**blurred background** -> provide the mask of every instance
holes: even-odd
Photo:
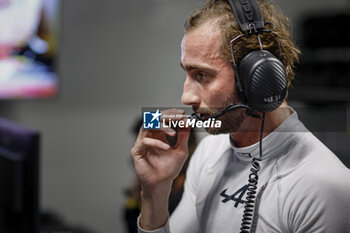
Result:
[[[141,107],[160,106],[182,106],[180,99],[185,75],[179,65],[180,57],[180,44],[183,34],[183,25],[186,15],[201,4],[200,0],[99,0],[54,0],[34,1],[48,6],[46,11],[42,11],[40,7],[26,6],[26,12],[30,9],[37,15],[24,17],[19,23],[4,13],[15,2],[22,5],[32,1],[16,0],[0,0],[0,23],[8,28],[17,27],[31,18],[34,29],[28,32],[29,36],[18,43],[13,39],[0,37],[0,61],[11,55],[16,56],[16,67],[26,65],[25,71],[42,72],[47,76],[41,78],[39,84],[46,84],[22,96],[19,92],[0,94],[0,116],[41,132],[40,201],[42,211],[59,216],[66,224],[80,227],[86,231],[100,233],[127,232],[123,218],[125,191],[133,183],[133,169],[129,151],[135,139],[132,129],[141,113]],[[315,134],[349,166],[350,138],[350,33],[348,29],[350,22],[350,2],[346,0],[327,1],[323,0],[275,0],[275,2],[290,19],[293,27],[293,35],[302,51],[301,63],[297,70],[298,74],[289,95],[289,104],[296,108],[302,120]],[[47,27],[54,39],[43,38],[42,31],[38,30],[44,14],[54,15],[54,19],[46,18],[46,24],[54,24]],[[10,90],[4,85],[14,86],[4,81],[4,77],[15,70],[12,62],[10,71],[0,63],[0,90]],[[28,63],[39,64],[39,68],[28,68]]]

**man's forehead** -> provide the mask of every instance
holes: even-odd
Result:
[[[217,28],[215,28],[213,24],[204,24],[199,27],[186,33],[183,38],[181,45],[181,62],[183,63],[192,62],[196,62],[196,60],[203,62],[206,60],[209,64],[211,60],[216,60],[220,58],[221,33]]]
[[[221,36],[221,33],[216,23],[212,22],[213,21],[209,21],[196,28],[191,30],[184,35],[183,40],[182,42],[190,40],[191,44],[194,44],[196,41],[198,44],[217,43],[218,43]]]

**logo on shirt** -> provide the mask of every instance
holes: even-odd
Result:
[[[245,153],[237,152],[238,155],[246,158],[251,158],[251,156],[252,158],[251,153]]]
[[[143,112],[143,128],[146,129],[157,129],[161,128],[161,122],[160,118],[161,114],[158,108],[156,112],[147,111]]]
[[[234,208],[235,207],[236,208],[240,205],[238,204],[243,204],[246,202],[242,200],[242,199],[248,188],[248,184],[242,187],[234,193],[231,195],[226,194],[227,188],[220,193],[220,196],[225,198],[221,201],[221,202],[225,203],[229,201],[231,201],[235,202]]]

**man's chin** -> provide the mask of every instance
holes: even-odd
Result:
[[[217,118],[217,120],[221,120],[221,126],[220,128],[216,128],[212,127],[206,128],[206,131],[210,134],[216,135],[221,134],[227,134],[236,132],[240,127],[247,116],[244,109],[238,109],[236,110],[231,112],[227,112],[227,113]]]
[[[232,133],[232,132],[226,129],[222,128],[207,128],[205,129],[209,134],[216,135],[223,134],[227,134]]]

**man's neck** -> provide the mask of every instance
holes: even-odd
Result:
[[[256,143],[260,140],[261,128],[262,121],[260,119],[249,117],[247,117],[244,121],[239,129],[235,132],[230,134],[231,137],[237,147],[244,147],[252,145]],[[271,112],[265,113],[264,127],[263,138],[273,131],[281,124],[292,114],[292,111],[285,102],[279,108]]]

